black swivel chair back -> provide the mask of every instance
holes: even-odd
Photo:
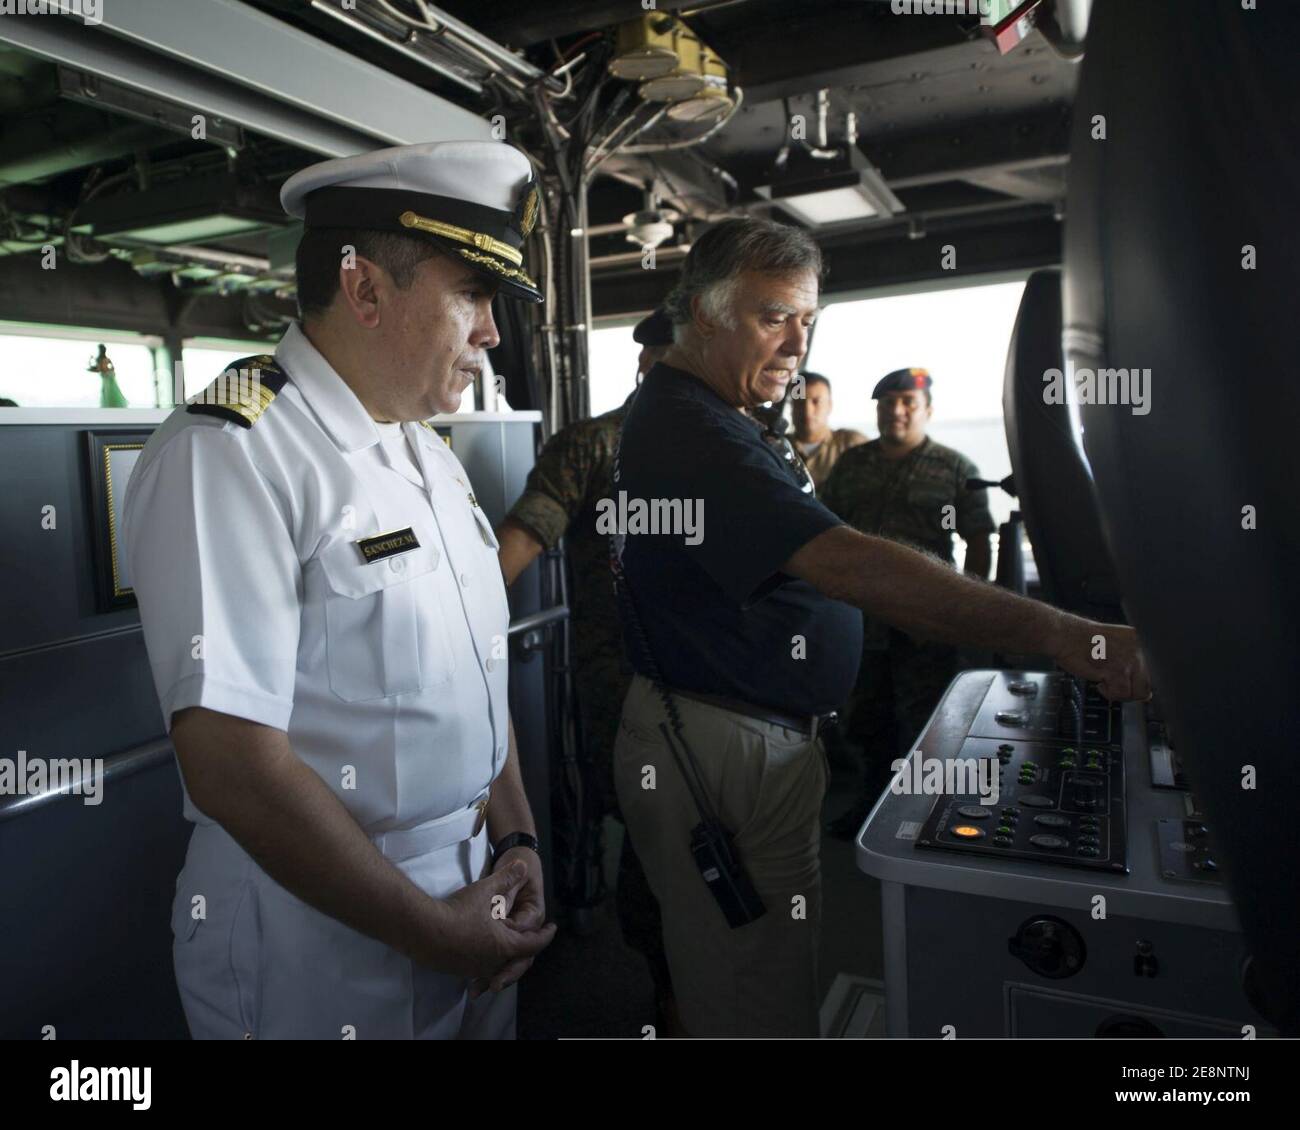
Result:
[[[1053,605],[1076,614],[1107,622],[1124,622],[1114,567],[1104,538],[1092,479],[1074,438],[1068,404],[1056,394],[1063,385],[1061,277],[1058,269],[1037,270],[1028,280],[1016,320],[1006,366],[1003,397],[1004,420],[1016,494],[1034,555],[1044,598]],[[1054,370],[1060,376],[1050,384],[1044,377]]]
[[[1122,405],[1092,404],[1081,409],[1088,453],[1128,612],[1141,635],[1187,774],[1207,814],[1251,954],[1251,999],[1287,1033],[1300,1035],[1300,813],[1300,436],[1297,301],[1300,296],[1300,134],[1299,5],[1095,0],[1074,114],[1064,271],[1065,350],[1077,366],[1150,369],[1150,411],[1143,416]]]

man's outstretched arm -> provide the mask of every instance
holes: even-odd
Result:
[[[1112,699],[1146,699],[1150,694],[1149,680],[1135,632],[1130,627],[1089,621],[958,573],[940,561],[896,543],[839,526],[819,534],[798,550],[783,567],[786,573],[808,581],[827,596],[853,604],[869,614],[912,634],[949,643],[1017,653],[1047,654],[1072,674],[1098,682],[1105,697]]]

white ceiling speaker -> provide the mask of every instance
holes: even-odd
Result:
[[[680,213],[672,210],[650,208],[623,216],[623,223],[627,227],[626,240],[639,247],[651,246],[656,248],[671,238],[674,232],[674,223],[681,218]]]

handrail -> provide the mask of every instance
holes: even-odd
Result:
[[[570,613],[567,605],[557,605],[550,608],[534,613],[511,622],[508,635],[512,638],[546,626],[551,623],[568,618]]]
[[[132,748],[105,756],[102,785],[107,785],[148,769],[155,768],[171,760],[173,749],[170,738],[163,736]],[[75,796],[72,784],[65,782],[54,788],[48,788],[38,793],[0,796],[0,821],[28,814],[60,798]],[[563,604],[514,620],[509,627],[509,636],[513,638],[539,629],[569,616],[569,609]]]
[[[103,785],[163,764],[171,759],[172,745],[168,737],[161,737],[129,749],[104,757]],[[7,795],[0,798],[0,821],[27,814],[62,797],[74,795],[71,784],[65,783],[56,788],[49,788],[36,794]]]

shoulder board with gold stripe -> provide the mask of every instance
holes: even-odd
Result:
[[[187,403],[187,411],[194,414],[209,415],[249,428],[255,424],[285,384],[287,377],[270,355],[257,355],[235,361],[215,380]]]

